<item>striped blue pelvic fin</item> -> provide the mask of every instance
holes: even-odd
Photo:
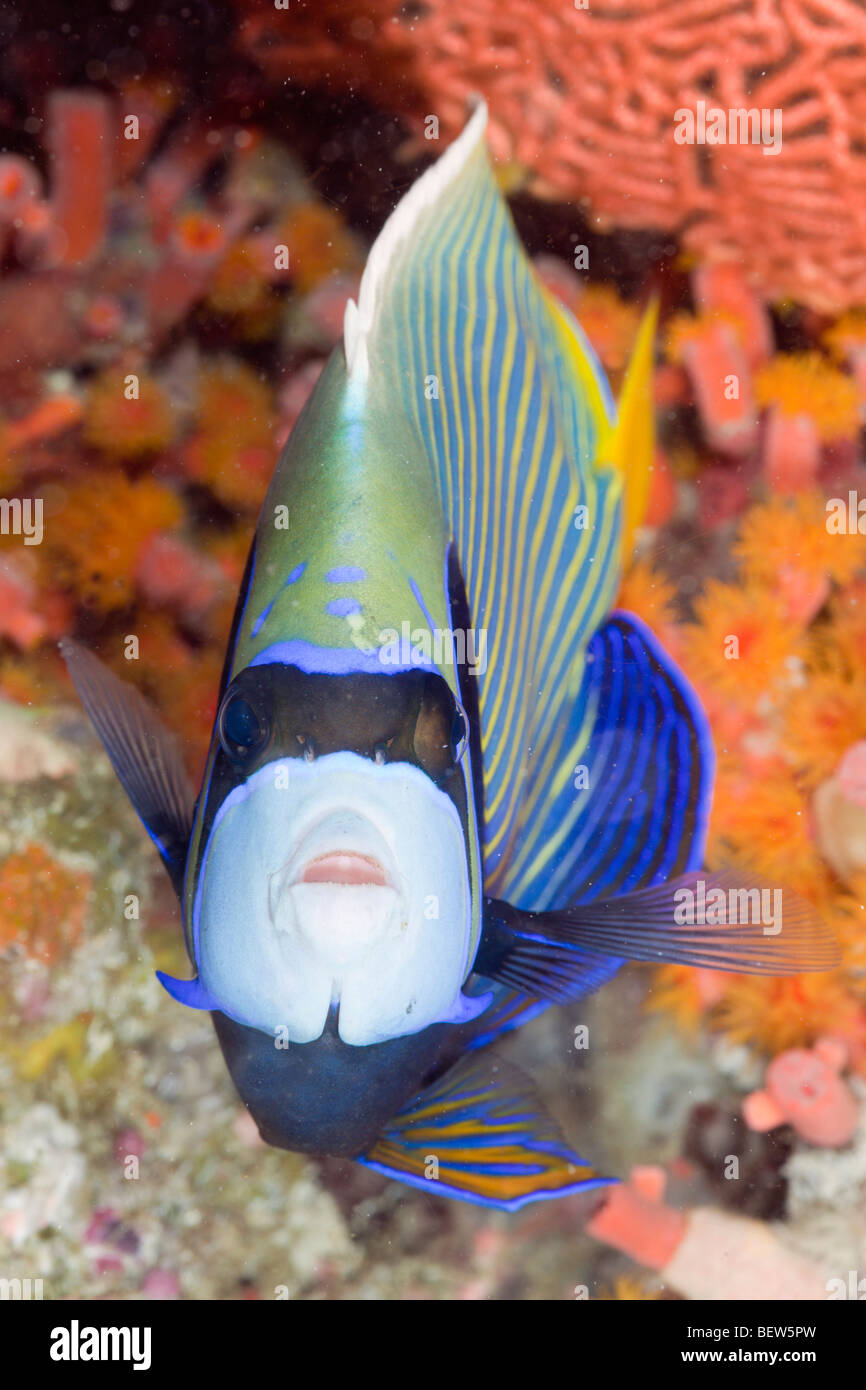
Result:
[[[539,1101],[531,1082],[519,1071],[487,1052],[468,1056],[397,1115],[370,1151],[357,1160],[366,1166],[436,1196],[445,1196],[511,1212],[531,1202],[550,1199],[610,1184],[573,1151]]]
[[[504,875],[488,889],[501,899],[538,910],[616,896],[661,882],[701,865],[712,793],[715,761],[708,721],[691,686],[645,625],[633,615],[617,611],[594,636],[588,647],[581,687],[567,722],[562,727],[554,756],[539,747],[512,858]]]
[[[480,106],[459,138],[407,193],[376,241],[364,273],[357,303],[348,309],[343,342],[350,387],[360,400],[376,396],[388,410],[402,409],[426,449],[447,530],[459,556],[473,629],[485,638],[485,660],[477,678],[483,760],[486,862],[489,870],[511,841],[525,789],[530,747],[546,742],[559,727],[577,689],[576,658],[610,607],[615,593],[620,542],[621,479],[615,469],[595,467],[599,449],[611,430],[613,406],[604,376],[584,335],[555,309],[522,248],[484,146],[485,110]],[[580,509],[588,523],[579,527],[575,515]]]
[[[178,1002],[192,1009],[212,1011],[220,1009],[220,1004],[208,994],[198,977],[191,980],[185,980],[173,977],[162,971],[156,971],[157,978],[169,995]]]
[[[65,637],[58,645],[82,703],[100,739],[117,776],[158,851],[180,897],[192,822],[195,796],[184,770],[182,755],[174,737],[165,729],[152,705],[133,686],[115,676],[97,657],[73,640]]]

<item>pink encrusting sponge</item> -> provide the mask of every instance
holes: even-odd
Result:
[[[686,1215],[664,1204],[663,1199],[666,1177],[663,1169],[651,1166],[633,1168],[629,1181],[612,1188],[604,1203],[585,1225],[590,1235],[628,1254],[637,1261],[652,1268],[661,1269],[674,1254],[685,1234],[688,1219]]]
[[[802,1137],[812,1144],[828,1147],[842,1147],[851,1141],[858,1123],[858,1108],[854,1097],[840,1074],[848,1058],[847,1048],[840,1039],[828,1037],[819,1040],[811,1050],[797,1048],[783,1052],[768,1066],[765,1088],[751,1093],[742,1104],[744,1117],[752,1130],[765,1131],[785,1123],[792,1125]]]
[[[666,1285],[693,1300],[814,1300],[826,1298],[827,1284],[824,1270],[784,1244],[768,1225],[705,1206],[680,1213],[663,1202],[665,1175],[663,1168],[634,1168],[629,1181],[611,1189],[604,1202],[586,1224],[587,1233],[656,1270]]]

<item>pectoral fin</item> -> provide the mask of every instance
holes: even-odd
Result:
[[[713,875],[693,872],[659,885],[609,899],[598,900],[559,910],[534,913],[486,898],[482,939],[474,968],[480,975],[524,992],[561,1003],[592,988],[592,975],[606,957],[655,962],[670,962],[738,973],[786,975],[831,969],[839,963],[840,953],[833,935],[808,902],[791,891],[746,882],[731,870]],[[761,914],[772,903],[772,920]]]
[[[605,1185],[616,1180],[600,1177],[568,1144],[539,1102],[531,1083],[516,1069],[487,1053],[466,1058],[398,1114],[371,1150],[357,1161],[366,1166],[435,1195],[441,1195],[510,1211],[527,1204]]]
[[[152,706],[133,686],[117,678],[98,658],[74,641],[64,637],[59,646],[73,682],[118,777],[156,847],[179,895],[181,891],[195,798],[175,739],[164,727]]]

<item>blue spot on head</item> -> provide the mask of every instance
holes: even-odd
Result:
[[[434,628],[434,624],[432,618],[419,588],[414,579],[410,575],[409,582],[411,590],[432,632]]]
[[[333,616],[344,617],[361,612],[361,605],[356,599],[345,597],[341,597],[328,602],[327,607],[327,612]]]
[[[268,617],[276,601],[274,597],[254,622],[251,632],[253,639],[257,636]],[[303,562],[296,566],[286,579],[283,587],[287,587],[295,583],[303,574],[306,568],[306,562]]]
[[[258,634],[272,609],[274,605],[275,599],[271,601],[257,618],[254,623],[251,631],[251,635],[254,639]]]
[[[362,568],[354,566],[341,566],[328,571],[326,575],[327,581],[334,583],[351,582],[363,580],[366,576],[365,572]]]

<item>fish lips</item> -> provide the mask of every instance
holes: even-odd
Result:
[[[393,854],[382,834],[366,818],[350,810],[341,810],[325,815],[302,835],[291,857],[268,880],[268,912],[275,931],[297,937],[312,954],[326,956],[332,964],[349,965],[365,953],[373,943],[390,937],[396,941],[408,928],[409,908],[408,886],[399,873]]]

